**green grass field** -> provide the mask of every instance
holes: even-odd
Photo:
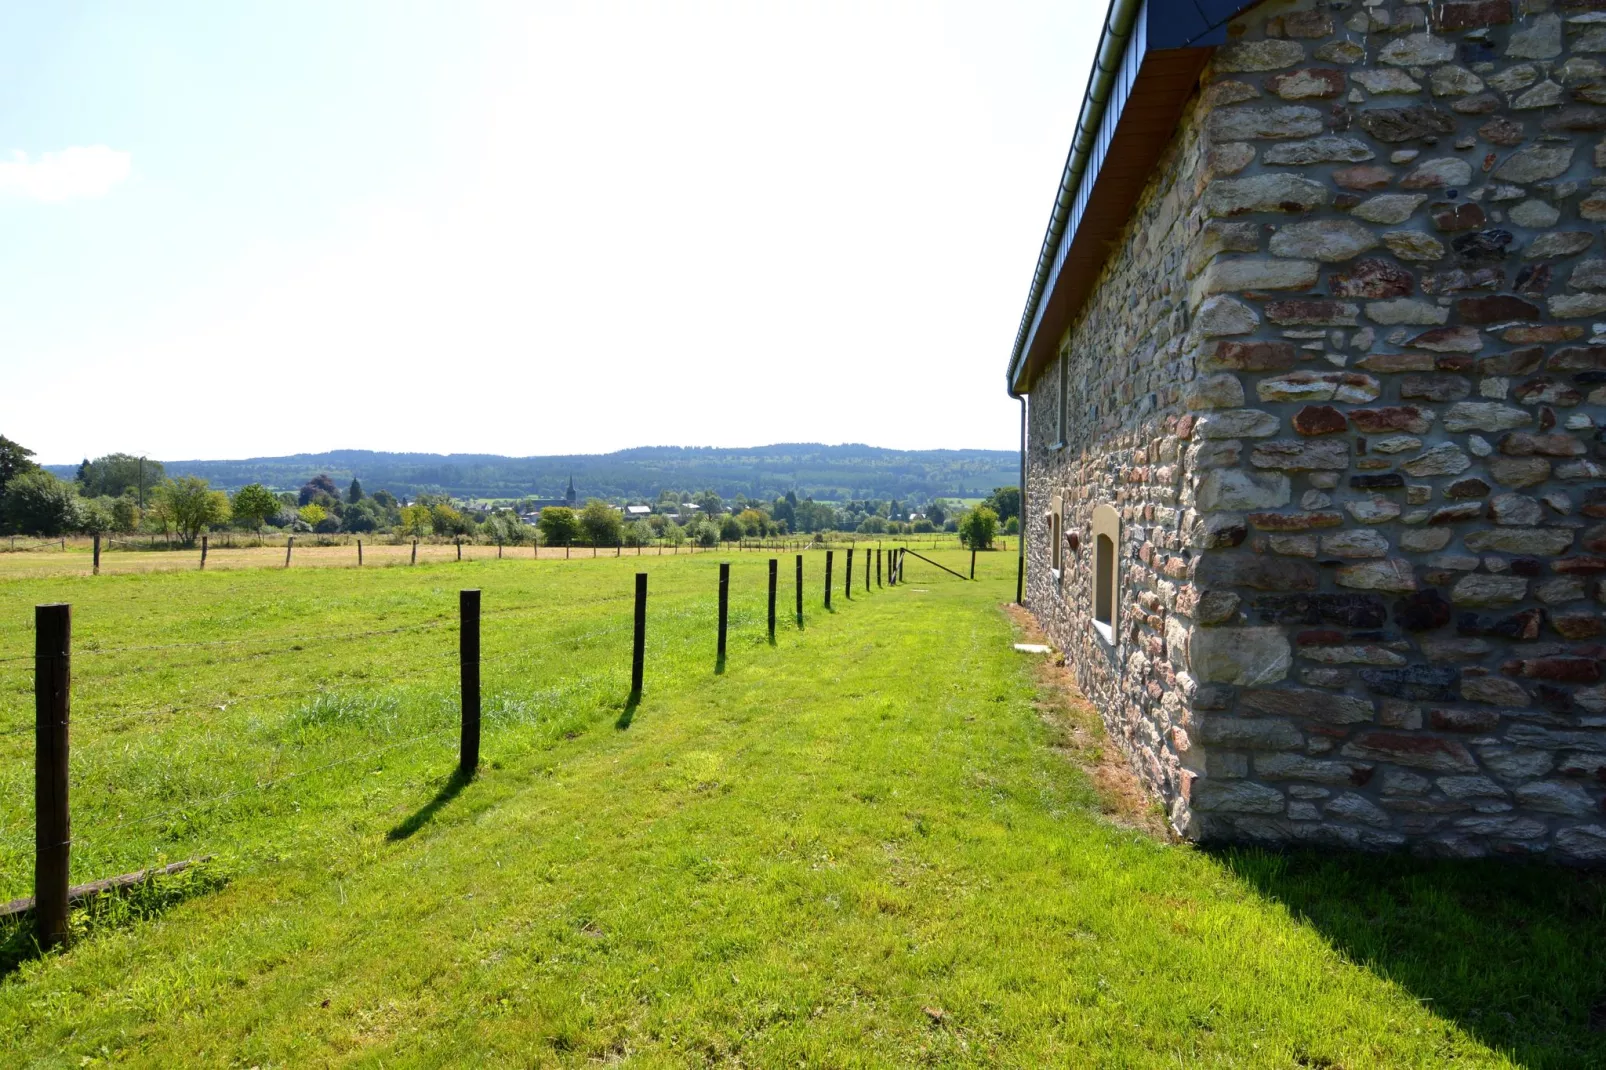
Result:
[[[834,613],[820,607],[823,554],[807,554],[806,628],[791,621],[792,557],[783,557],[778,641],[766,642],[763,555],[733,555],[732,634],[725,672],[714,671],[717,556],[446,563],[376,569],[246,570],[0,579],[0,897],[29,894],[32,862],[31,606],[56,599],[74,603],[74,881],[207,854],[205,866],[78,912],[73,948],[39,958],[18,927],[0,931],[0,1064],[45,1066],[580,1065],[1307,1067],[1606,1066],[1606,895],[1599,877],[1505,865],[1213,851],[1166,843],[1109,817],[1089,775],[1101,744],[1084,708],[1064,702],[1044,663],[1011,652],[1014,554],[981,555],[980,583],[965,583],[912,560],[907,585],[842,599],[839,554]],[[456,605],[462,587],[483,588],[486,728],[480,776],[456,782]],[[627,705],[632,573],[651,573],[646,690],[639,707]]]

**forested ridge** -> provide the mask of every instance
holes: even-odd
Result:
[[[1017,483],[1018,457],[1012,450],[894,450],[858,444],[831,445],[800,443],[743,448],[642,446],[606,454],[511,457],[487,454],[391,453],[355,450],[236,460],[184,460],[164,462],[167,476],[201,476],[214,486],[231,490],[255,482],[277,489],[295,489],[323,472],[342,484],[355,477],[370,486],[383,486],[400,495],[434,494],[487,498],[558,497],[572,475],[582,497],[654,498],[663,487],[711,488],[722,495],[769,499],[789,491],[820,500],[879,498],[982,497],[998,486]],[[72,478],[77,466],[47,466],[63,478]]]

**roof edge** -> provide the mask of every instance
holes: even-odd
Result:
[[[1119,122],[1123,99],[1115,101],[1118,75],[1135,78],[1148,52],[1212,46],[1224,42],[1226,23],[1260,0],[1110,0],[1075,130],[1008,365],[1005,384],[1011,397],[1021,397],[1019,380],[1038,325],[1068,235],[1074,236],[1098,175],[1104,154]],[[1109,110],[1113,100],[1117,108],[1113,117]]]

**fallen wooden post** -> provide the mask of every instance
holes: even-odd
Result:
[[[99,895],[135,886],[161,876],[173,875],[191,867],[210,861],[213,856],[208,855],[200,858],[175,862],[164,866],[141,870],[70,887],[67,894],[69,904],[82,903]],[[12,900],[0,906],[0,917],[8,917],[26,913],[35,909],[35,900],[32,896]]]

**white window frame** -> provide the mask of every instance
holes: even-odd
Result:
[[[1119,621],[1120,557],[1120,520],[1115,510],[1109,504],[1100,504],[1094,508],[1092,520],[1092,543],[1090,587],[1091,601],[1090,621],[1096,633],[1109,645],[1115,646]]]

